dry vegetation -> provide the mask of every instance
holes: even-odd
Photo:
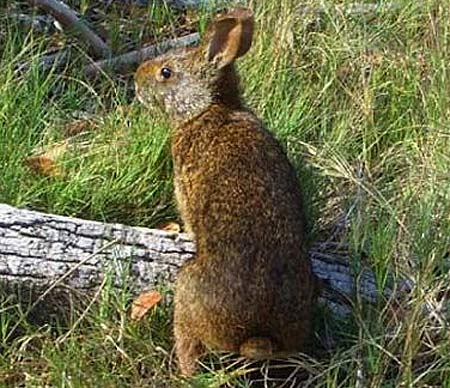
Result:
[[[273,365],[236,364],[229,356],[215,355],[205,360],[202,373],[188,383],[176,377],[172,354],[170,290],[161,290],[165,301],[139,323],[129,322],[130,295],[110,289],[107,281],[90,310],[40,325],[23,316],[24,312],[3,294],[0,304],[0,387],[121,387],[125,386],[182,387],[250,387],[259,384],[276,387],[450,387],[450,336],[447,298],[450,236],[450,31],[448,2],[440,0],[419,2],[397,1],[393,7],[384,3],[369,12],[348,12],[345,4],[306,2],[268,0],[247,2],[257,13],[256,45],[240,65],[247,100],[283,142],[300,174],[312,227],[311,238],[332,239],[337,251],[345,251],[356,272],[365,264],[375,271],[380,291],[392,280],[388,274],[408,279],[414,288],[394,305],[381,298],[375,306],[366,306],[355,296],[353,312],[345,322],[337,321],[329,311],[318,311],[317,328],[311,352],[286,361],[281,371]],[[82,45],[57,30],[28,32],[10,13],[28,9],[26,4],[16,1],[0,5],[0,202],[79,217],[150,226],[177,218],[172,200],[171,165],[167,146],[168,130],[161,118],[148,115],[134,100],[130,75],[104,75],[92,81],[79,71],[89,61]],[[143,7],[114,4],[107,8],[93,0],[70,1],[118,53],[203,28],[213,9],[185,12],[158,5]],[[28,159],[49,151],[55,143],[67,145],[56,159],[57,172],[43,173],[38,161]],[[44,53],[66,49],[72,58],[64,68],[45,70],[38,66]],[[10,328],[22,317],[19,330],[12,333]]]

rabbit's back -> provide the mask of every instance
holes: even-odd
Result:
[[[216,112],[209,111],[192,123],[179,128],[172,136],[172,152],[175,170],[175,180],[184,187],[185,196],[182,201],[187,202],[192,220],[188,221],[197,238],[204,238],[212,243],[214,239],[210,232],[217,231],[217,235],[223,238],[222,233],[229,234],[229,243],[235,238],[238,245],[248,243],[253,247],[258,238],[264,238],[263,245],[288,243],[296,236],[295,246],[299,249],[303,248],[304,220],[302,198],[295,172],[278,142],[251,112],[245,111],[234,112],[218,106]],[[250,241],[241,241],[247,234]]]
[[[308,332],[312,283],[310,261],[305,257],[304,236],[304,216],[302,210],[302,199],[293,169],[279,144],[251,112],[229,110],[218,106],[193,122],[178,129],[173,135],[172,143],[179,207],[187,210],[183,217],[196,238],[198,254],[196,261],[181,274],[176,291],[190,299],[189,304],[194,307],[198,329],[209,336],[210,345],[225,349],[224,343],[238,344],[250,336],[267,335],[275,339],[282,349],[290,342],[296,347]],[[230,327],[241,327],[234,334]],[[302,337],[294,345],[296,336]]]

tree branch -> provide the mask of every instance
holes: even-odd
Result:
[[[75,12],[68,7],[64,2],[57,0],[28,0],[31,5],[39,7],[50,13],[62,25],[89,45],[93,54],[94,55],[99,58],[106,58],[111,55],[111,51],[104,41],[86,25],[83,21],[79,19]]]
[[[146,60],[151,59],[168,50],[173,48],[189,46],[198,43],[199,39],[199,33],[193,33],[175,39],[167,40],[157,44],[148,46],[116,57],[96,62],[93,63],[85,67],[84,72],[88,77],[93,77],[104,71],[110,71],[120,73],[128,73],[134,71],[140,63]]]

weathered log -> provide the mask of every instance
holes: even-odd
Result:
[[[17,290],[30,290],[39,299],[53,291],[61,289],[93,293],[107,275],[115,287],[127,287],[135,294],[161,283],[172,282],[175,278],[177,271],[184,262],[192,258],[195,252],[195,244],[184,234],[116,224],[110,224],[36,212],[0,204],[0,289]],[[380,297],[374,276],[368,269],[355,275],[344,258],[328,253],[324,248],[328,245],[319,243],[314,245],[310,253],[313,263],[314,273],[340,294],[352,299],[356,293],[370,304]],[[349,310],[342,299],[333,297],[333,293],[326,292],[322,297],[323,301],[339,314],[344,314]],[[385,294],[390,294],[390,290],[384,290]]]

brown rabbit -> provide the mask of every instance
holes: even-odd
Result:
[[[178,49],[142,64],[137,71],[135,78],[138,97],[146,105],[160,107],[168,114],[173,124],[171,144],[175,173],[175,190],[178,207],[187,230],[197,242],[197,256],[180,270],[176,284],[174,326],[177,356],[182,375],[191,375],[196,369],[198,357],[209,347],[218,350],[236,352],[248,358],[261,359],[300,350],[311,335],[312,308],[315,301],[314,278],[306,251],[302,199],[295,173],[280,145],[259,120],[242,102],[239,91],[239,82],[233,61],[247,52],[251,46],[254,24],[252,11],[245,9],[236,9],[215,19],[199,47]]]

